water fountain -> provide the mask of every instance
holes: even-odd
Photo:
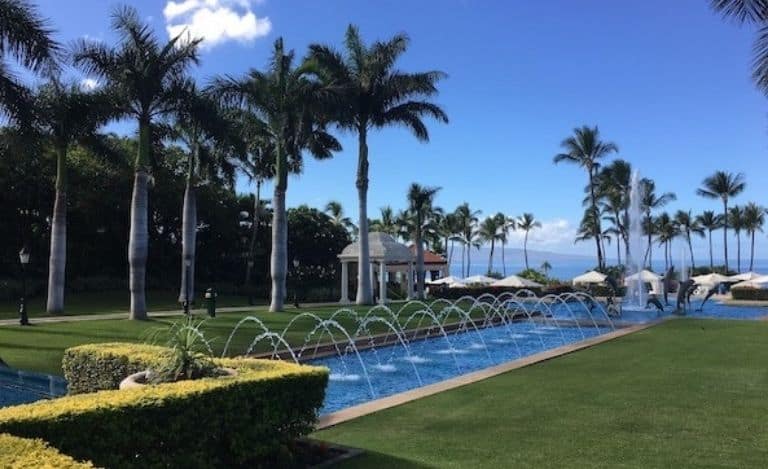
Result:
[[[647,304],[647,293],[642,276],[643,264],[643,256],[646,249],[642,223],[643,219],[642,201],[643,195],[642,181],[636,169],[632,175],[630,189],[629,222],[628,236],[629,240],[629,251],[626,266],[626,275],[631,276],[636,274],[636,278],[628,283],[626,295],[621,309],[644,310]]]

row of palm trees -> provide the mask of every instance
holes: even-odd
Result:
[[[300,62],[293,51],[285,49],[282,38],[276,40],[266,71],[253,69],[242,77],[218,76],[200,90],[187,73],[198,62],[199,39],[183,40],[180,34],[163,43],[132,7],[119,7],[112,13],[112,27],[121,39],[113,45],[80,39],[66,56],[77,69],[101,82],[100,90],[90,93],[59,79],[58,71],[65,58],[45,22],[26,2],[0,2],[0,35],[9,45],[0,52],[12,55],[34,71],[48,71],[49,82],[34,93],[16,83],[2,80],[2,108],[19,122],[29,123],[56,142],[59,153],[51,244],[48,309],[52,313],[63,312],[66,241],[66,150],[72,145],[98,141],[96,130],[111,119],[134,118],[138,128],[138,150],[135,160],[128,253],[131,319],[146,319],[145,283],[148,248],[149,187],[153,162],[152,146],[167,140],[183,143],[189,152],[189,168],[183,206],[182,265],[180,300],[187,300],[186,291],[193,291],[197,214],[195,188],[203,179],[220,178],[232,183],[237,169],[256,182],[258,192],[263,181],[274,179],[271,272],[272,284],[271,311],[283,310],[287,264],[287,225],[285,203],[289,172],[301,171],[304,152],[324,160],[342,148],[330,131],[331,126],[357,133],[359,146],[356,182],[359,198],[360,232],[367,233],[367,201],[369,163],[368,132],[388,126],[405,126],[422,142],[429,138],[424,116],[447,123],[445,111],[427,99],[437,94],[437,83],[446,76],[440,71],[405,73],[396,65],[410,41],[401,33],[388,40],[365,44],[355,26],[347,28],[342,53],[327,45],[313,44]],[[367,245],[360,248],[358,303],[371,303]],[[253,261],[253,245],[249,254],[249,272]],[[35,109],[35,116],[27,116],[27,109]],[[253,223],[255,241],[259,223]],[[255,207],[254,220],[262,211]],[[20,33],[19,23],[27,28]]]

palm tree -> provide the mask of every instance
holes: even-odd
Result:
[[[195,287],[195,266],[198,222],[197,187],[202,180],[225,182],[232,189],[235,185],[235,155],[244,154],[246,144],[236,131],[241,131],[212,97],[200,92],[193,82],[189,81],[184,91],[185,97],[178,105],[175,113],[176,123],[168,133],[172,140],[182,142],[187,149],[186,180],[183,202],[182,217],[182,250],[181,277],[178,301],[187,304],[193,302]]]
[[[58,68],[57,61],[61,48],[51,37],[53,31],[32,5],[25,0],[0,0],[0,69],[0,113],[14,121],[31,125],[32,117],[32,99],[26,87],[19,82],[13,68],[6,61],[9,56],[24,67],[35,73],[55,74]]]
[[[744,229],[750,237],[750,264],[749,271],[753,271],[754,259],[755,232],[763,232],[763,226],[765,222],[765,209],[752,202],[750,202],[744,207],[742,220]]]
[[[447,263],[449,273],[452,261],[454,247],[454,243],[457,238],[459,229],[458,225],[458,221],[455,213],[448,213],[439,218],[438,226],[438,230],[444,241],[444,250]]]
[[[714,214],[714,211],[705,211],[697,217],[697,221],[703,229],[707,230],[709,247],[710,269],[714,271],[713,253],[712,244],[712,233],[713,231],[722,227],[722,216]]]
[[[440,107],[425,99],[438,94],[436,83],[446,75],[440,71],[405,73],[396,68],[397,61],[407,50],[409,39],[405,34],[399,34],[384,42],[377,41],[369,45],[364,44],[357,27],[349,25],[344,39],[345,50],[343,55],[328,46],[314,44],[310,46],[310,57],[320,65],[323,77],[334,87],[340,91],[341,100],[340,127],[357,132],[359,146],[356,184],[359,200],[359,228],[361,233],[368,233],[367,200],[369,164],[367,137],[369,130],[399,125],[409,128],[418,140],[426,142],[429,138],[428,130],[422,119],[426,116],[430,116],[442,122],[448,122],[447,115]],[[361,236],[359,250],[357,304],[370,304],[372,300],[369,273],[369,250],[367,236]]]
[[[332,224],[342,227],[350,233],[354,235],[357,228],[349,217],[345,217],[343,208],[340,202],[332,200],[325,205],[325,212],[330,216]]]
[[[741,252],[740,247],[740,235],[741,231],[744,227],[744,216],[742,207],[735,205],[728,210],[727,222],[734,230],[737,242],[737,272],[741,272],[740,256]]]
[[[303,151],[308,150],[315,158],[322,159],[330,158],[334,152],[341,149],[339,142],[325,130],[325,124],[331,113],[328,87],[312,78],[321,72],[311,60],[294,67],[294,51],[285,51],[282,38],[278,38],[274,43],[273,52],[266,72],[251,70],[240,80],[229,77],[215,79],[211,85],[214,92],[229,104],[239,106],[262,117],[266,131],[275,149],[275,181],[273,198],[272,247],[270,267],[272,282],[270,312],[282,311],[286,292],[287,256],[287,223],[285,202],[288,181],[287,177],[292,165],[300,165]],[[367,232],[363,231],[362,239],[367,239]]]
[[[541,269],[545,276],[549,276],[548,275],[552,268],[552,266],[549,262],[545,260],[542,264],[541,267]]]
[[[695,269],[695,262],[692,244],[692,234],[703,238],[705,235],[705,228],[699,223],[697,218],[693,216],[690,210],[688,211],[678,210],[675,215],[674,221],[677,225],[681,233],[685,238],[689,248],[692,269]]]
[[[112,13],[112,27],[118,34],[121,40],[120,44],[113,48],[102,43],[79,41],[73,56],[74,63],[82,68],[85,73],[97,76],[106,81],[106,85],[119,96],[120,110],[123,114],[135,117],[138,121],[139,141],[138,150],[134,165],[135,172],[132,199],[128,257],[130,269],[129,285],[131,296],[130,319],[147,319],[145,288],[146,269],[148,250],[148,190],[150,163],[150,147],[153,119],[173,113],[185,94],[184,74],[190,65],[198,63],[197,48],[200,40],[181,41],[179,36],[175,36],[163,45],[158,42],[150,26],[142,23],[136,10],[130,7],[120,7]]]
[[[574,129],[574,135],[567,138],[560,143],[566,152],[554,156],[554,163],[567,162],[573,163],[585,169],[588,175],[589,208],[593,213],[595,222],[593,236],[595,240],[599,267],[604,267],[604,258],[601,243],[601,233],[599,217],[596,178],[600,160],[612,153],[618,152],[618,146],[612,142],[601,141],[598,127],[591,128],[587,126]]]
[[[67,154],[70,147],[75,144],[86,145],[97,151],[105,146],[102,140],[97,134],[97,129],[108,121],[111,116],[112,103],[105,93],[88,93],[82,90],[75,84],[65,84],[55,78],[39,88],[32,98],[39,129],[43,135],[51,140],[56,152],[56,166],[55,198],[51,226],[48,289],[46,310],[50,314],[60,314],[64,312],[64,301],[67,235]]]
[[[381,218],[370,223],[371,231],[383,232],[392,236],[398,236],[399,231],[396,218],[392,209],[390,206],[380,208]]]
[[[614,225],[616,237],[624,242],[625,250],[625,256],[628,260],[630,254],[628,225],[632,169],[631,164],[625,160],[617,159],[601,169],[598,175],[598,193],[602,201],[603,209],[608,215],[602,218]],[[622,257],[618,255],[619,265]],[[619,242],[616,246],[620,253]]]
[[[488,217],[480,224],[478,234],[482,242],[490,243],[490,247],[488,269],[487,271],[489,274],[493,272],[493,255],[496,241],[501,241],[502,237],[501,229],[504,217],[503,214],[497,214],[491,217]],[[501,219],[497,216],[501,215]]]
[[[642,195],[641,206],[644,212],[645,218],[645,231],[648,238],[645,256],[647,260],[648,268],[652,270],[652,236],[655,230],[653,223],[652,211],[665,206],[676,199],[676,195],[671,192],[666,192],[658,196],[655,191],[656,187],[654,181],[644,177],[640,182]]]
[[[540,222],[536,220],[533,214],[529,213],[525,213],[517,219],[517,228],[525,232],[524,239],[524,252],[525,266],[527,271],[529,268],[527,246],[529,232],[533,229],[538,228],[542,226]]]
[[[502,244],[502,273],[505,278],[506,276],[506,267],[505,254],[506,246],[510,232],[516,230],[516,220],[512,217],[508,217],[501,213],[497,213],[496,217],[499,218],[500,230],[500,240]]]
[[[727,236],[728,226],[729,222],[728,217],[728,205],[729,199],[743,192],[746,186],[744,179],[744,175],[740,173],[736,174],[723,171],[716,171],[714,174],[704,179],[701,188],[697,189],[697,194],[703,197],[711,199],[720,199],[723,204],[723,230],[725,270],[728,271],[728,259]]]
[[[668,270],[671,263],[671,244],[674,239],[681,234],[677,225],[667,212],[662,212],[656,219],[656,231],[658,235],[658,241],[660,246],[664,246],[665,262],[665,270]]]
[[[468,203],[466,202],[458,206],[454,212],[457,219],[459,230],[459,238],[462,244],[462,276],[469,276],[470,264],[470,255],[471,247],[475,247],[479,249],[480,244],[477,239],[477,232],[476,227],[481,210],[471,210]]]
[[[726,17],[734,19],[740,23],[745,23],[757,25],[760,29],[753,48],[754,52],[753,69],[752,76],[758,87],[762,92],[768,90],[768,34],[765,34],[765,28],[768,21],[768,3],[764,0],[710,0],[711,7]]]
[[[414,241],[416,249],[417,296],[418,299],[424,299],[424,293],[425,271],[424,262],[424,256],[423,233],[424,225],[429,222],[433,207],[433,200],[440,188],[436,187],[428,187],[422,186],[413,182],[409,188],[407,196],[409,205],[409,211],[414,219]]]

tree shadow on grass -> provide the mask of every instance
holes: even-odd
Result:
[[[397,456],[365,450],[364,453],[334,466],[334,468],[341,469],[393,468],[402,469],[433,469],[440,466],[434,465],[430,465],[419,462],[406,459]]]

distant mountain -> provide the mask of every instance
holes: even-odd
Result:
[[[560,253],[555,252],[529,249],[528,252],[529,264],[534,265],[538,267],[542,262],[547,261],[551,264],[554,262],[571,261],[577,261],[584,262],[594,260],[594,256],[576,254]],[[519,248],[505,248],[505,257],[508,263],[513,263],[522,262],[524,255],[524,250]],[[471,255],[473,264],[480,259],[487,259],[491,248],[481,247],[480,250],[473,250]],[[494,251],[494,260],[501,260],[501,249],[497,247]],[[454,251],[454,262],[460,259],[460,248]]]

